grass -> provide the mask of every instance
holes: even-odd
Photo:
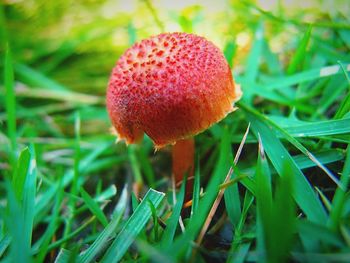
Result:
[[[224,8],[209,8],[202,5],[169,9],[155,1],[137,1],[132,11],[114,1],[75,1],[74,6],[67,0],[59,1],[7,1],[0,6],[0,70],[0,262],[207,262],[211,261],[242,262],[348,262],[350,257],[350,76],[350,24],[345,3],[337,3],[331,8],[317,4],[309,8],[279,5],[273,11],[251,1],[227,1]],[[185,184],[174,193],[170,178],[171,170],[170,147],[155,153],[151,140],[146,136],[141,144],[129,146],[115,142],[115,136],[110,134],[110,123],[105,107],[105,91],[111,69],[122,52],[134,42],[161,32],[175,30],[197,33],[215,42],[224,52],[237,83],[241,85],[244,95],[238,105],[239,109],[208,130],[196,136],[196,166],[192,203],[184,208]],[[242,152],[236,165],[233,159],[237,151]],[[245,142],[241,151],[240,146],[243,137]]]

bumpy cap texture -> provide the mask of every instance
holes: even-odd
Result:
[[[138,142],[145,132],[153,140],[155,147],[159,148],[199,133],[220,120],[233,110],[233,102],[239,99],[241,95],[240,89],[234,84],[230,69],[221,51],[211,42],[202,37],[193,34],[181,33],[165,33],[143,40],[127,49],[117,62],[111,74],[107,91],[107,107],[111,120],[119,139],[124,139],[128,144]]]

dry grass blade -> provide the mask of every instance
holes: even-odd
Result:
[[[205,233],[206,233],[214,215],[219,205],[224,194],[225,188],[221,188],[219,192],[208,215],[196,241],[197,245],[200,245],[204,237]],[[238,149],[234,159],[234,166],[236,165],[238,161],[244,145],[249,132],[250,127],[250,123],[249,123],[241,142]],[[223,184],[226,184],[230,179],[233,172],[233,166],[231,166],[228,172]]]

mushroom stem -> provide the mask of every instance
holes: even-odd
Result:
[[[187,180],[185,197],[185,201],[191,200],[191,195],[193,183],[194,161],[195,146],[193,137],[188,139],[178,140],[172,149],[172,168],[173,174],[175,181],[175,185],[178,186],[182,181],[185,175],[187,174]]]

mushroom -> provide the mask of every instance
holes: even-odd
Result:
[[[127,49],[117,62],[110,77],[107,93],[107,108],[112,123],[119,140],[125,140],[127,144],[138,143],[146,133],[154,143],[156,150],[167,145],[173,145],[173,174],[176,183],[180,182],[186,172],[191,176],[194,168],[194,143],[193,136],[205,130],[222,119],[235,109],[233,104],[241,97],[241,91],[238,85],[235,85],[228,64],[219,48],[204,38],[193,34],[181,33],[165,33],[143,40]]]

